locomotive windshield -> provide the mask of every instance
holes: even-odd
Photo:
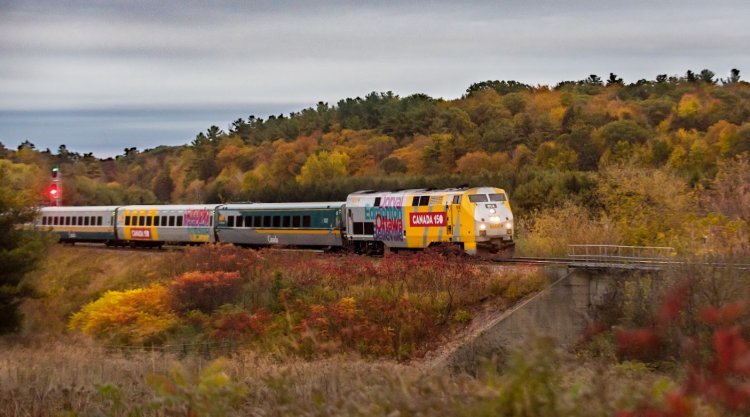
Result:
[[[506,201],[506,195],[502,193],[498,193],[494,194],[489,194],[489,200],[495,202],[501,202]]]
[[[487,195],[483,194],[475,194],[473,195],[469,195],[469,201],[475,203],[486,202],[489,200],[488,199]]]

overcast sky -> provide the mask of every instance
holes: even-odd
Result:
[[[339,99],[389,90],[403,96],[418,93],[449,99],[460,97],[471,83],[489,79],[516,80],[531,84],[551,84],[614,72],[629,82],[663,73],[672,75],[709,68],[724,78],[733,67],[741,70],[745,79],[750,79],[750,4],[747,0],[681,1],[602,0],[488,1],[296,1],[284,0],[239,2],[112,0],[90,1],[0,1],[0,142],[11,148],[28,139],[39,148],[56,150],[61,143],[78,152],[93,152],[98,156],[113,156],[132,146],[140,148],[186,143],[214,123],[224,129],[233,119],[298,111],[322,100],[334,105]]]

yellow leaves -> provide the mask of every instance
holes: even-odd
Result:
[[[695,209],[694,199],[686,181],[663,170],[630,167],[608,167],[601,172],[597,193],[607,213],[617,222],[626,244],[641,245],[673,245],[679,243],[681,234],[685,231],[685,217]]]
[[[337,151],[330,153],[324,151],[319,154],[314,154],[310,155],[305,163],[302,167],[300,174],[295,177],[299,184],[305,186],[324,181],[347,176],[350,157],[345,153]]]
[[[357,311],[357,307],[355,299],[352,297],[344,297],[339,301],[338,306],[339,313],[343,319],[353,319]]]
[[[682,96],[678,105],[677,112],[679,116],[685,118],[690,117],[696,115],[700,111],[702,107],[699,99],[696,95],[692,94],[686,94]]]
[[[176,317],[169,306],[167,289],[161,285],[155,284],[147,288],[122,291],[108,291],[99,299],[86,305],[77,313],[72,316],[69,325],[71,329],[79,328],[86,334],[103,339],[119,339],[123,342],[132,343],[141,343],[146,342],[171,328],[176,322]]]

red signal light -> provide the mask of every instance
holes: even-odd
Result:
[[[58,189],[56,185],[52,185],[49,189],[49,193],[50,197],[54,198],[57,197],[58,193]]]

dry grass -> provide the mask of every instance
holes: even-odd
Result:
[[[676,386],[672,378],[655,373],[640,363],[609,364],[575,357],[539,345],[530,347],[521,354],[513,355],[499,373],[490,365],[479,378],[450,374],[440,370],[426,372],[419,363],[399,364],[394,362],[365,360],[353,355],[306,361],[295,357],[275,358],[241,350],[217,361],[194,355],[186,357],[156,351],[108,352],[96,346],[70,341],[48,344],[26,344],[0,340],[4,354],[0,362],[0,416],[37,416],[131,415],[260,416],[338,416],[409,415],[418,416],[535,415],[605,416],[614,414],[617,410],[634,406],[644,399],[657,398]],[[186,412],[192,406],[193,414]]]
[[[25,334],[38,336],[42,334],[53,335],[64,333],[69,316],[78,310],[82,305],[95,299],[106,290],[113,290],[135,288],[158,277],[157,271],[154,266],[170,255],[166,252],[154,251],[117,251],[94,246],[84,247],[73,247],[58,245],[53,247],[39,269],[29,274],[25,279],[37,291],[37,298],[25,301],[22,310],[25,316],[24,329]]]

